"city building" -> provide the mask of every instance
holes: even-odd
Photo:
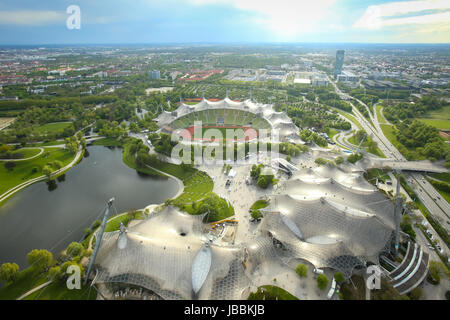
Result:
[[[326,86],[330,83],[329,82],[325,74],[321,73],[314,73],[312,76],[312,80],[311,82],[312,86]]]
[[[340,75],[339,73],[337,76],[337,81],[342,82],[356,82],[359,80],[359,76],[356,75],[351,72],[347,71],[342,71]]]
[[[160,73],[160,71],[158,70],[152,70],[150,71],[149,72],[149,76],[151,80],[156,80],[161,78]]]
[[[341,74],[344,61],[344,57],[345,51],[343,50],[337,50],[336,55],[336,60],[335,65],[334,74],[335,80],[339,74]]]

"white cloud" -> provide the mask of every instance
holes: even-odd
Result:
[[[48,11],[21,10],[19,11],[0,11],[0,24],[13,25],[34,26],[50,24],[57,22],[64,22],[67,17],[66,12]]]
[[[450,12],[445,10],[450,10],[450,1],[446,0],[421,0],[419,1],[414,1],[394,2],[385,4],[369,6],[361,18],[356,21],[353,26],[356,28],[377,30],[384,27],[406,25],[449,23],[450,19]]]
[[[250,12],[257,15],[248,16],[250,21],[267,28],[273,32],[278,36],[287,40],[291,39],[300,34],[314,32],[319,28],[327,17],[329,10],[338,0],[307,0],[305,1],[297,0],[207,0],[190,0],[191,3],[198,5],[216,4],[229,5],[237,9]]]

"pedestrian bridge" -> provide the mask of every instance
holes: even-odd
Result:
[[[442,165],[437,163],[433,163],[429,160],[417,161],[402,161],[390,159],[371,159],[367,164],[367,169],[376,168],[389,169],[407,171],[425,172],[442,173],[450,171]]]

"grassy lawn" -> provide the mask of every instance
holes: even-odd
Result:
[[[450,172],[445,172],[447,173],[432,173],[428,175],[434,178],[450,184]]]
[[[365,283],[364,279],[360,276],[356,275],[354,275],[351,279],[355,286],[355,288],[350,282],[346,282],[341,285],[340,290],[340,295],[343,300],[365,300]]]
[[[330,128],[329,130],[329,134],[328,135],[331,140],[336,134],[337,134],[341,131],[339,130],[338,130]]]
[[[234,216],[235,212],[233,206],[230,204],[224,199],[219,197],[218,206],[219,209],[216,214],[211,214],[203,221],[206,222],[214,222],[223,220],[230,217]],[[181,209],[191,214],[196,214],[195,210],[193,209],[192,204],[185,204],[179,203],[182,205]],[[200,200],[200,201],[195,202],[196,207],[198,208],[202,205],[204,201]]]
[[[417,120],[419,120],[438,129],[442,129],[449,130],[450,128],[450,120],[440,119],[419,118],[418,118]]]
[[[9,284],[5,286],[0,289],[0,300],[15,300],[23,294],[33,288],[46,282],[48,278],[43,274],[41,274],[32,268],[28,268],[21,271],[17,280],[13,284]]]
[[[92,143],[92,145],[102,146],[113,147],[121,147],[123,143],[114,138],[101,138],[103,139],[95,140]]]
[[[376,152],[369,152],[367,147],[366,150],[366,151],[377,156],[384,158],[386,158],[386,157],[379,148],[378,146],[375,151]],[[354,135],[348,139],[348,142],[356,146],[358,146],[360,142],[356,140],[356,136]],[[363,147],[367,145],[367,144],[365,141],[362,145]]]
[[[251,207],[250,209],[253,210],[258,210],[264,208],[266,208],[268,205],[269,204],[268,201],[264,200],[257,200]]]
[[[68,127],[73,123],[69,122],[59,122],[55,123],[50,123],[46,124],[36,127],[36,130],[41,134],[53,133],[57,133],[58,131],[63,130],[67,127]]]
[[[129,151],[129,146],[125,145],[123,148],[123,154],[122,159],[125,164],[131,168],[134,169],[139,172],[145,174],[152,176],[159,177],[166,177],[166,176],[148,167],[138,168],[136,164],[134,155],[132,155]]]
[[[390,181],[391,180],[389,176],[386,172],[388,171],[386,170],[378,169],[374,168],[376,169],[371,169],[367,170],[367,179],[370,183],[375,184],[377,178],[385,183],[386,181]]]
[[[377,104],[376,109],[378,120],[380,124],[382,123],[386,123],[388,122],[385,118],[381,111],[382,105],[378,105]]]
[[[361,126],[354,116],[348,113],[343,111],[336,108],[331,108],[333,109],[343,116],[345,117],[357,126],[360,131],[362,128]]]
[[[261,286],[257,289],[256,293],[251,292],[248,298],[248,300],[299,300],[299,299],[285,290],[279,287],[270,285],[263,285],[265,286]]]
[[[383,133],[390,142],[391,142],[397,149],[400,144],[397,139],[395,134],[396,130],[396,129],[394,126],[385,124],[380,124],[381,130],[382,128]]]
[[[16,150],[12,153],[14,154],[21,153],[23,155],[23,159],[29,158],[34,156],[40,153],[40,149],[36,148],[37,149],[25,149],[21,148],[21,149]]]
[[[446,186],[443,186],[435,181],[429,178],[427,178],[428,182],[431,183],[436,190],[437,191],[441,194],[442,197],[446,199],[446,201],[450,203],[450,192],[449,192],[443,188]]]
[[[16,162],[16,167],[11,171],[7,170],[4,166],[5,161],[0,161],[0,181],[2,182],[0,185],[0,195],[13,187],[22,183],[30,179],[38,177],[42,175],[42,168],[48,163],[57,160],[61,161],[64,166],[71,162],[74,158],[75,155],[63,149],[53,148],[44,149],[49,153],[48,157],[45,157],[45,152],[34,159]],[[32,168],[37,167],[37,171],[33,173]]]
[[[449,105],[437,110],[436,110],[429,112],[426,116],[430,118],[437,119],[445,119],[450,120],[450,105]]]
[[[450,129],[450,106],[446,106],[442,108],[441,109],[432,111],[427,114],[424,117],[416,119],[435,127],[438,129]]]
[[[168,163],[163,163],[159,166],[155,168],[176,177],[182,181],[185,187],[184,191],[179,197],[175,199],[176,203],[187,203],[195,201],[202,199],[213,190],[213,182],[211,178],[204,172],[192,168],[185,170],[179,165],[172,164]]]
[[[24,298],[24,300],[95,300],[97,296],[97,291],[93,288],[88,285],[87,286],[81,285],[81,289],[77,290],[78,289],[69,290],[66,285],[65,281],[54,281],[46,287],[39,290]]]
[[[41,147],[50,146],[59,145],[63,145],[66,143],[63,140],[59,141],[53,140],[55,141],[51,141],[39,143],[27,144],[26,147]]]
[[[121,215],[111,219],[107,223],[105,228],[105,232],[109,232],[116,231],[120,229],[120,225],[121,221],[124,226],[127,226],[130,221],[133,220],[142,220],[144,219],[144,215],[142,212],[138,212],[135,217],[132,216],[127,214]]]

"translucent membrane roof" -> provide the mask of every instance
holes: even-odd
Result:
[[[153,291],[164,299],[246,299],[251,284],[252,270],[270,260],[282,263],[296,258],[308,261],[318,268],[331,267],[349,277],[355,267],[364,265],[368,261],[376,262],[380,253],[388,248],[394,231],[394,206],[391,200],[364,181],[360,173],[347,173],[335,167],[322,167],[317,169],[298,170],[289,181],[280,182],[274,194],[268,196],[269,205],[263,209],[264,216],[257,228],[243,243],[222,245],[209,240],[203,230],[202,216],[195,216],[183,213],[171,206],[166,207],[127,229],[123,228],[119,231],[105,233],[96,260],[97,273],[93,283],[115,282],[138,285]],[[281,244],[284,250],[277,249]]]
[[[194,216],[182,213],[170,206],[155,214],[122,232],[118,231],[105,233],[99,251],[96,262],[98,272],[93,283],[117,282],[138,285],[153,291],[164,299],[241,299],[242,289],[248,286],[248,280],[244,273],[242,262],[243,248],[235,247],[224,247],[211,244],[206,244],[208,240],[201,231],[201,216]]]
[[[188,124],[182,120],[182,119],[195,112],[219,109],[234,111],[244,111],[252,113],[265,120],[270,126],[274,133],[279,135],[280,140],[287,138],[293,139],[299,143],[303,143],[298,135],[299,129],[292,121],[285,112],[277,112],[273,109],[273,105],[256,103],[250,100],[246,100],[241,102],[237,102],[232,100],[227,97],[223,100],[217,101],[211,101],[204,99],[196,105],[188,105],[182,102],[180,105],[175,111],[171,112],[164,111],[155,119],[160,127],[172,130],[180,129],[179,125]]]
[[[283,244],[293,256],[310,261],[316,268],[329,267],[339,270],[350,277],[353,268],[359,265],[363,265],[369,260],[376,262],[379,254],[389,245],[395,227],[394,220],[394,206],[391,200],[371,186],[362,178],[361,173],[347,173],[335,167],[321,167],[319,168],[301,170],[295,173],[291,179],[281,183],[277,190],[277,194],[270,196],[270,205],[264,209],[264,218],[260,228],[266,231]]]

